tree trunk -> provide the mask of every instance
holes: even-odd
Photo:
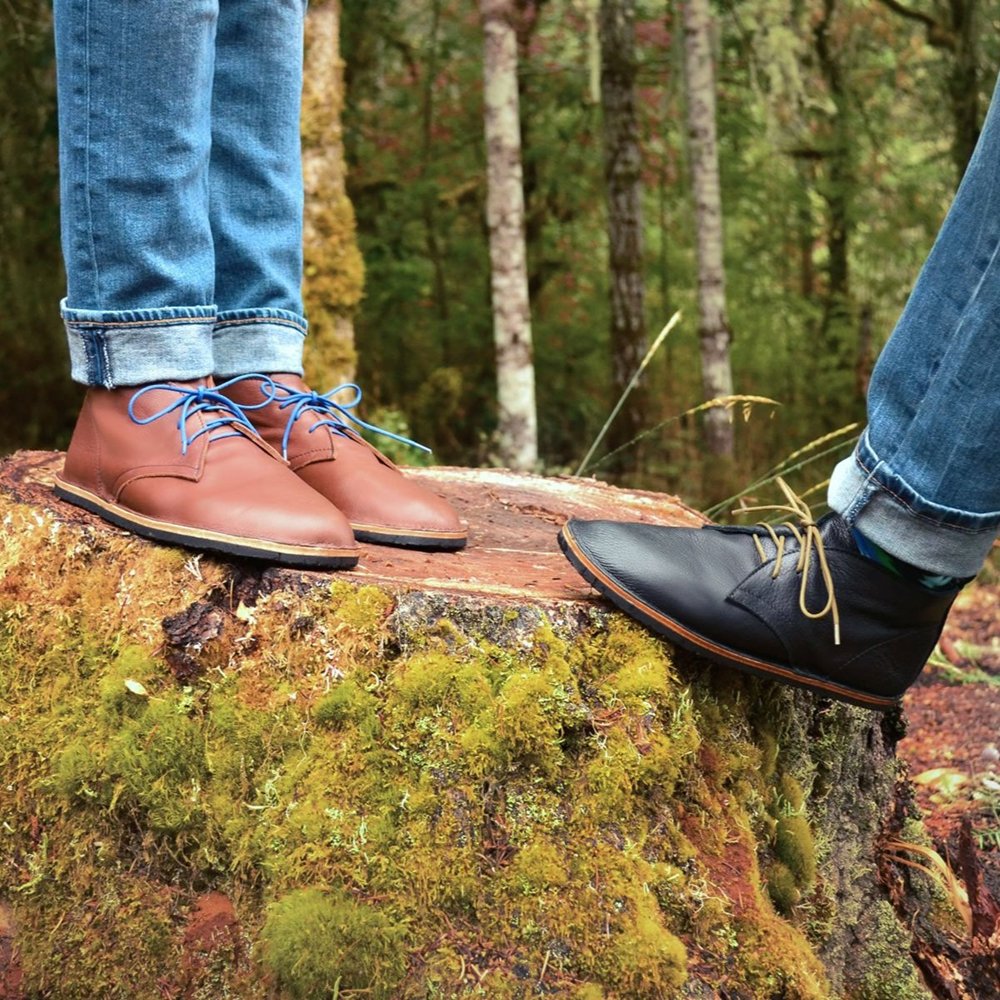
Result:
[[[517,42],[513,22],[512,0],[479,0],[484,32],[484,108],[488,177],[487,222],[489,234],[499,416],[499,443],[501,460],[512,469],[530,469],[537,463],[537,431],[533,359],[524,234],[524,214],[517,75]]]
[[[307,12],[302,124],[305,197],[304,234],[304,298],[311,328],[304,348],[307,378],[314,386],[327,388],[353,379],[356,363],[352,315],[362,296],[364,267],[356,241],[354,211],[346,192],[341,114],[343,105],[343,64],[339,52],[340,0],[313,0]]]
[[[944,77],[946,96],[952,120],[952,159],[956,169],[956,185],[962,179],[980,134],[979,91],[979,42],[977,28],[979,0],[950,0],[937,6],[942,9],[939,17],[896,0],[881,0],[882,4],[899,15],[924,25],[929,45],[948,52],[949,71]]]
[[[681,0],[685,39],[685,63],[692,183],[694,192],[697,239],[699,322],[704,392],[707,400],[731,394],[733,387],[729,353],[731,334],[726,310],[722,213],[716,129],[716,102],[711,40],[711,19],[707,0]],[[734,452],[734,434],[730,410],[715,407],[707,413],[705,421],[706,442],[711,454],[731,458]]]
[[[538,95],[533,92],[529,81],[522,72],[518,74],[519,123],[522,149],[529,151],[529,155],[522,158],[523,182],[522,186],[525,209],[525,241],[528,281],[529,309],[533,310],[538,297],[552,273],[559,273],[561,269],[554,261],[545,259],[544,235],[550,208],[546,193],[540,185],[539,157],[530,155],[532,143],[530,110],[538,101]],[[524,67],[530,57],[531,46],[541,19],[541,10],[549,0],[514,0],[513,9],[519,66]]]
[[[955,40],[955,48],[951,70],[948,76],[947,85],[954,125],[952,156],[956,171],[956,184],[961,181],[980,135],[979,80],[977,17],[977,0],[950,0],[949,6],[952,14],[952,27]]]
[[[638,368],[647,350],[642,203],[641,159],[636,104],[635,0],[600,0],[601,96],[603,116],[605,172],[608,212],[612,371],[613,401],[619,400]],[[624,445],[650,426],[648,415],[648,394],[640,384],[629,396],[610,431],[609,444],[614,448]],[[622,453],[617,463],[620,469],[632,471],[640,467],[640,450],[636,446]]]
[[[438,53],[441,12],[441,0],[432,0],[430,33],[427,42],[427,62],[422,68],[423,78],[423,90],[421,100],[421,173],[423,185],[422,208],[428,259],[433,271],[433,299],[437,319],[441,322],[443,355],[445,365],[452,363],[449,325],[449,308],[444,256],[440,241],[437,217],[438,193],[430,178],[433,151],[432,146],[434,118],[434,100],[438,74]]]
[[[507,1000],[538,992],[559,1000],[639,1000],[922,996],[908,953],[909,936],[878,883],[875,844],[892,811],[900,718],[840,705],[678,654],[598,600],[557,550],[555,531],[571,515],[697,526],[703,519],[671,497],[493,470],[424,470],[416,478],[447,496],[468,522],[474,544],[465,553],[437,555],[368,545],[358,569],[333,575],[285,570],[248,560],[228,561],[144,542],[56,499],[50,487],[59,454],[20,453],[0,463],[0,817],[0,996],[38,1000],[351,997],[390,1000],[481,995]],[[950,920],[940,896],[926,891],[913,902]]]
[[[819,66],[833,107],[833,112],[826,126],[823,184],[819,188],[826,204],[827,279],[820,330],[816,384],[819,390],[816,400],[822,431],[841,425],[846,401],[855,396],[854,385],[859,332],[856,325],[851,292],[849,249],[854,226],[853,198],[856,173],[854,169],[854,142],[849,105],[850,96],[839,53],[832,42],[832,30],[839,0],[823,0],[823,15],[816,25],[814,37]]]
[[[3,304],[0,357],[5,371],[17,376],[4,379],[0,389],[0,409],[16,418],[0,422],[0,455],[20,447],[67,439],[83,392],[69,377],[63,325],[58,320],[57,302],[65,293],[65,277],[60,253],[59,194],[55,65],[52,53],[52,0],[19,0],[15,3],[0,3],[0,177],[0,300]]]

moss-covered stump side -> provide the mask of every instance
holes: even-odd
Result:
[[[905,954],[907,941],[876,888],[873,845],[893,792],[892,721],[687,660],[674,661],[669,647],[596,603],[503,601],[379,589],[334,579],[292,586],[293,575],[262,581],[243,567],[58,520],[48,511],[0,498],[0,935],[8,995],[36,998],[325,998],[530,997],[637,1000],[678,997],[913,998],[924,996]]]

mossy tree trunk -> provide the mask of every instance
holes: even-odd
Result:
[[[49,486],[59,455],[21,452],[0,467],[0,946],[0,995],[39,998],[325,998],[526,997],[637,1000],[680,997],[731,998],[922,997],[903,930],[877,882],[875,845],[892,804],[899,719],[830,703],[683,657],[594,598],[555,549],[555,528],[571,513],[697,525],[701,518],[670,497],[619,491],[591,482],[447,469],[418,474],[454,502],[471,527],[467,553],[431,555],[368,547],[357,571],[329,576],[221,560],[142,542],[54,499]]]
[[[352,316],[362,296],[364,268],[356,240],[354,211],[346,191],[341,117],[344,97],[343,64],[340,55],[340,0],[312,0],[306,18],[305,67],[302,117],[303,169],[305,192],[304,243],[304,296],[310,327],[305,354],[307,379],[321,391],[354,378],[356,359]]]

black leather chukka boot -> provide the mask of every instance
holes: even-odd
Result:
[[[832,513],[816,523],[805,519],[801,527],[747,527],[713,526],[691,529],[622,522],[571,520],[558,536],[568,560],[594,587],[624,611],[681,646],[735,668],[810,689],[822,695],[881,711],[895,705],[919,674],[934,647],[957,591],[937,594],[896,575],[860,554],[845,520]]]

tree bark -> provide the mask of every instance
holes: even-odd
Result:
[[[443,332],[443,353],[445,365],[451,363],[451,349],[448,325],[449,313],[448,291],[445,273],[444,254],[441,245],[437,216],[438,192],[430,180],[434,115],[434,99],[438,70],[438,51],[441,14],[441,0],[432,0],[431,11],[431,23],[427,46],[428,52],[426,64],[422,67],[423,89],[421,100],[421,173],[424,187],[422,205],[428,259],[433,269],[433,299],[437,316]]]
[[[980,134],[979,61],[977,23],[977,0],[950,0],[949,5],[952,16],[952,27],[955,39],[955,49],[951,71],[948,76],[947,85],[954,126],[952,157],[956,172],[956,184],[962,180]]]
[[[851,290],[850,243],[855,224],[853,204],[856,173],[854,169],[854,139],[851,126],[850,96],[840,53],[832,42],[832,28],[838,12],[838,0],[823,0],[823,14],[815,27],[814,40],[819,66],[831,100],[833,112],[826,126],[826,147],[823,159],[824,179],[819,189],[826,204],[827,278],[820,329],[817,383],[819,390],[817,401],[823,429],[827,430],[840,424],[845,403],[856,388],[855,371],[859,336]]]
[[[304,299],[311,326],[305,345],[306,378],[315,386],[330,387],[353,379],[356,365],[353,313],[361,299],[365,270],[356,239],[354,210],[347,194],[341,118],[344,97],[343,68],[339,46],[340,20],[340,0],[313,1],[306,15],[305,65],[302,114],[303,170],[305,193],[304,232]]]
[[[487,152],[487,224],[489,234],[499,417],[499,444],[501,461],[513,469],[531,469],[537,462],[537,426],[531,328],[527,278],[517,70],[517,40],[514,28],[512,0],[479,0],[484,33],[484,111]]]
[[[733,388],[729,351],[731,333],[726,309],[722,210],[716,132],[716,100],[711,41],[711,18],[707,0],[681,0],[685,39],[685,62],[692,182],[694,194],[697,235],[699,324],[704,392],[707,399],[730,395]],[[707,413],[705,421],[706,444],[714,455],[732,458],[734,451],[734,433],[730,410],[715,407]]]
[[[603,116],[605,173],[608,214],[612,374],[613,400],[619,400],[638,368],[647,350],[642,202],[641,157],[636,106],[635,0],[600,0],[601,101]],[[648,427],[648,392],[639,384],[629,396],[608,436],[612,449],[628,443]],[[630,471],[640,467],[640,450],[634,447],[622,453],[617,467]]]
[[[468,521],[474,544],[459,556],[368,546],[357,570],[335,574],[288,571],[247,560],[229,561],[147,543],[57,499],[50,486],[61,455],[24,452],[0,462],[0,817],[0,995],[41,1000],[329,997],[408,1000],[471,994],[516,998],[536,989],[557,1000],[770,997],[922,996],[907,951],[910,924],[899,924],[877,878],[877,838],[893,807],[900,718],[837,704],[683,656],[611,610],[568,565],[555,544],[557,526],[573,515],[697,527],[703,520],[672,497],[495,470],[423,470],[417,478],[446,496]],[[940,908],[940,900],[926,893],[914,905]]]

